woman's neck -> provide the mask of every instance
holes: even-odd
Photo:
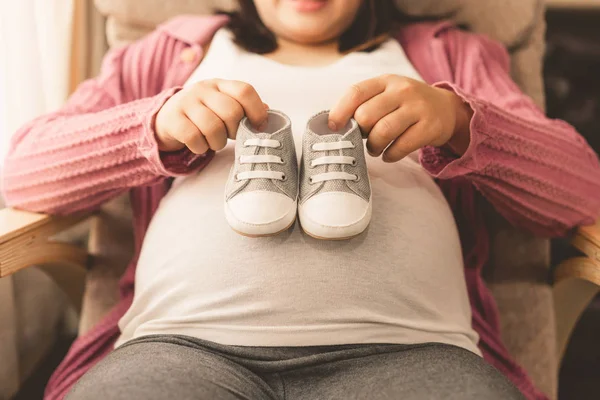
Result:
[[[278,48],[274,52],[264,55],[268,58],[283,64],[299,66],[322,66],[331,64],[339,60],[342,56],[339,51],[339,44],[335,41],[314,45],[309,45],[288,41],[284,39],[278,39]]]

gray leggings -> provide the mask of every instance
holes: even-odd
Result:
[[[482,359],[466,350],[454,346],[439,344],[406,345],[372,344],[303,347],[256,347],[228,346],[184,336],[156,335],[132,340],[114,351],[81,378],[66,398],[70,400],[151,400],[166,399],[191,400],[274,399],[299,400],[332,399],[349,400],[353,399],[452,400],[501,400],[524,399],[517,389],[502,375]]]

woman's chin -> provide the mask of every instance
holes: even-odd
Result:
[[[332,41],[335,37],[335,35],[328,34],[322,29],[308,30],[304,24],[301,29],[295,30],[288,26],[288,30],[286,31],[284,35],[277,35],[288,41],[305,45],[316,45]]]

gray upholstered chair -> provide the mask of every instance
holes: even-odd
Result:
[[[556,398],[558,367],[571,332],[582,311],[600,289],[600,224],[580,229],[573,242],[586,256],[569,260],[554,269],[553,279],[550,278],[549,241],[514,230],[491,210],[490,215],[493,224],[491,257],[485,272],[486,279],[496,298],[501,315],[502,336],[510,352],[528,372],[538,387],[552,398]],[[80,221],[85,217],[58,218],[8,209],[0,212],[0,277],[32,265],[45,265],[45,270],[64,287],[73,304],[81,307],[80,332],[85,332],[117,302],[117,282],[132,253],[131,217],[126,196],[113,201],[92,217],[88,250],[50,241],[51,236]],[[538,0],[395,0],[406,13],[421,16],[448,16],[476,31],[485,33],[503,42],[512,53],[513,77],[522,89],[543,106],[542,62],[545,26],[543,1]],[[233,6],[234,0],[96,0],[96,5],[107,18],[107,33],[110,45],[114,45],[137,39],[168,18],[180,14],[211,12],[215,6],[225,10]],[[82,300],[82,284],[85,279],[86,289]],[[94,254],[93,262],[90,266],[88,254]]]

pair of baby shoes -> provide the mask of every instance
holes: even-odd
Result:
[[[371,189],[367,169],[361,132],[355,120],[351,120],[343,129],[333,133],[328,127],[328,111],[321,112],[310,119],[303,136],[302,159],[298,166],[290,119],[284,113],[270,110],[266,126],[260,131],[254,128],[246,117],[241,121],[237,135],[235,150],[235,162],[230,173],[225,195],[225,213],[228,223],[236,232],[249,237],[271,236],[283,232],[293,225],[298,215],[302,229],[309,235],[317,239],[336,240],[348,239],[362,233],[370,222],[372,211]]]

